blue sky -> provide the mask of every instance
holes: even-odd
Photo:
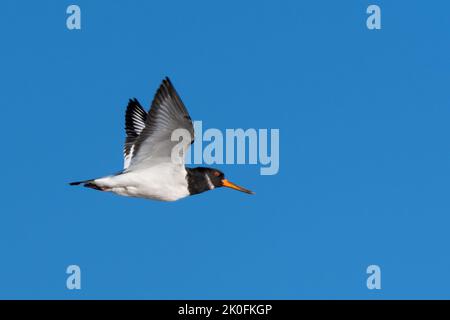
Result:
[[[0,13],[1,55],[1,130],[3,141],[0,229],[0,298],[112,299],[313,298],[450,298],[449,254],[450,192],[449,106],[450,56],[448,1],[396,1],[74,1],[82,10],[82,30],[69,31],[66,27],[68,1],[2,1]],[[222,189],[170,203],[127,198],[66,185],[70,181],[109,174],[121,170],[124,112],[128,98],[137,97],[147,108],[163,76],[170,76],[194,120],[202,120],[204,128],[280,128],[280,173],[261,177],[258,165],[218,165],[230,179],[257,192],[255,196]],[[78,264],[82,271],[82,290],[66,290],[66,266]],[[382,267],[382,290],[366,289],[366,268],[373,263]],[[382,30],[370,31],[366,28],[367,5],[378,4],[382,12]]]

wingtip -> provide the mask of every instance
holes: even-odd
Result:
[[[163,79],[163,84],[167,87],[169,87],[167,88],[173,87],[173,86],[169,77],[167,76]]]
[[[142,107],[140,103],[137,98],[134,97],[129,99],[127,107],[132,108],[135,106]]]

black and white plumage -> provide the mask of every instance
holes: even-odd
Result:
[[[194,139],[194,130],[191,118],[182,101],[169,79],[165,78],[156,93],[148,113],[144,109],[137,99],[130,99],[127,108],[125,118],[125,125],[126,137],[124,149],[124,170],[118,174],[95,179],[81,181],[70,183],[72,185],[78,185],[82,184],[87,187],[103,191],[109,191],[120,195],[145,198],[166,201],[173,201],[219,187],[227,187],[247,193],[253,192],[229,182],[221,171],[215,169],[202,167],[194,168],[185,168],[183,158],[178,162],[172,159],[172,152],[179,142],[171,140],[172,132],[180,128],[187,132],[191,140],[183,146],[183,156]]]
[[[134,150],[134,145],[137,139],[142,131],[145,127],[147,117],[147,113],[140,104],[138,100],[135,98],[129,100],[126,112],[125,121],[126,139],[124,149],[124,170],[129,166]]]

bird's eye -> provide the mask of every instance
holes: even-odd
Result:
[[[214,176],[219,177],[220,175],[221,174],[217,171],[215,171],[214,174]]]

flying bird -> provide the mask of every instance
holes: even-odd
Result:
[[[119,195],[165,201],[175,201],[188,196],[197,194],[221,187],[227,187],[250,194],[254,193],[225,179],[224,173],[214,168],[201,167],[191,168],[185,167],[184,160],[178,161],[173,161],[172,152],[179,142],[171,139],[174,130],[181,129],[187,130],[192,138],[182,150],[184,154],[192,143],[194,139],[194,130],[191,118],[186,108],[170,80],[166,77],[162,82],[153,99],[150,109],[147,113],[137,99],[130,99],[126,110],[125,121],[126,138],[124,149],[124,167],[122,171],[116,174],[94,179],[73,182],[69,185],[80,185],[97,190],[112,192]]]

